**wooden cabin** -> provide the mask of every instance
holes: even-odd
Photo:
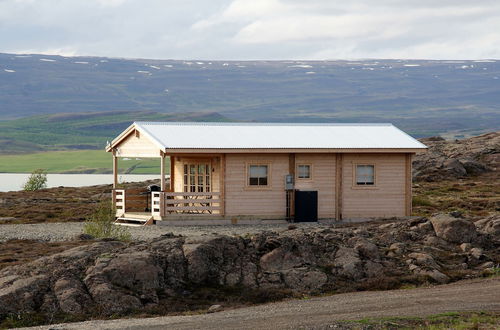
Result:
[[[261,220],[315,221],[319,219],[336,219],[405,216],[410,216],[412,211],[412,154],[424,151],[427,147],[391,124],[325,124],[209,123],[147,122],[135,122],[108,145],[106,150],[113,153],[114,188],[113,199],[118,218],[160,220],[166,223],[192,223],[196,220],[205,223],[238,223]],[[117,162],[120,157],[157,158],[161,160],[160,186],[157,191],[117,189]],[[166,181],[166,157],[170,159],[170,181]]]

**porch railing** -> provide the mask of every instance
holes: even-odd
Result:
[[[162,201],[164,200],[164,192],[152,192],[151,199],[151,211],[153,216],[162,216],[165,214],[162,210],[164,205]]]
[[[218,192],[151,192],[151,215],[161,217],[171,214],[188,214],[192,215],[201,214],[207,215],[214,214],[214,215],[221,214],[222,205],[221,194]],[[143,211],[144,202],[146,197],[143,193],[139,193],[134,190],[114,189],[114,204],[117,216],[121,216],[127,212]]]
[[[216,192],[165,192],[164,208],[166,214],[176,213],[199,214],[219,214],[221,207],[220,193]]]
[[[121,214],[125,213],[125,203],[126,199],[125,190],[123,189],[115,189],[114,192],[114,204],[117,216],[121,215]]]

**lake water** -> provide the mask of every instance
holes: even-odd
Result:
[[[94,185],[109,184],[113,183],[113,174],[47,174],[47,187],[57,187],[61,186],[72,187],[90,186]],[[22,190],[22,187],[30,175],[29,173],[0,173],[0,191],[4,192],[7,191],[13,191]],[[122,174],[118,176],[120,182],[137,182],[155,179],[159,179],[160,175],[142,175]]]

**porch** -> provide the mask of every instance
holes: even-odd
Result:
[[[189,217],[219,217],[223,215],[221,193],[217,192],[169,192],[155,191],[149,192],[142,189],[113,189],[113,198],[116,211],[116,217],[134,218],[138,218],[142,219],[146,217],[154,219],[152,220],[179,219]]]
[[[203,219],[224,218],[224,155],[220,154],[214,155],[167,155],[160,152],[160,186],[145,186],[141,188],[123,188],[119,187],[117,171],[118,167],[118,155],[113,155],[114,182],[113,193],[113,204],[116,210],[116,217],[127,222],[135,221],[144,223],[162,220]],[[168,165],[170,159],[170,171],[168,177],[165,169]]]

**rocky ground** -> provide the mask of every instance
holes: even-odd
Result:
[[[419,218],[405,221],[399,220],[382,224],[366,224],[359,227],[329,228],[291,228],[281,231],[267,231],[239,236],[218,235],[186,236],[168,234],[146,241],[121,242],[105,240],[74,248],[19,265],[0,269],[0,315],[7,320],[12,316],[36,315],[44,323],[63,317],[68,320],[136,314],[149,315],[162,315],[190,311],[206,311],[211,305],[238,306],[303,295],[375,289],[390,289],[427,283],[445,283],[465,278],[494,275],[499,272],[500,254],[500,217],[494,216],[475,221],[447,215],[439,215],[431,218]]]
[[[500,191],[499,148],[500,132],[464,140],[451,142],[436,138],[423,140],[430,148],[428,153],[417,156],[414,163],[414,215],[422,217],[410,220],[382,219],[370,223],[325,225],[317,224],[239,226],[159,227],[132,228],[132,242],[78,239],[83,221],[94,211],[98,202],[109,197],[111,186],[45,189],[37,192],[16,192],[0,193],[0,326],[29,325],[131,315],[162,315],[205,312],[213,305],[221,305],[225,308],[244,306],[291,297],[302,298],[309,295],[350,291],[412,287],[427,283],[445,283],[465,278],[498,275],[500,260]],[[436,212],[452,213],[454,217],[436,216]]]
[[[130,318],[104,321],[100,320],[36,327],[41,330],[72,329],[84,330],[93,329],[161,330],[166,329],[188,330],[197,329],[211,330],[256,329],[284,329],[323,330],[330,329],[353,330],[421,329],[500,329],[500,302],[497,298],[497,294],[500,290],[500,277],[466,280],[443,285],[398,290],[353,292],[302,299],[290,299],[284,301],[234,309],[224,308],[222,312],[145,318]]]
[[[494,172],[500,170],[500,131],[486,134],[479,136],[466,139],[451,141],[447,141],[440,137],[435,137],[420,139],[420,141],[429,147],[426,153],[417,154],[414,158],[413,167],[413,178],[417,181],[438,181],[477,176],[490,172]]]

